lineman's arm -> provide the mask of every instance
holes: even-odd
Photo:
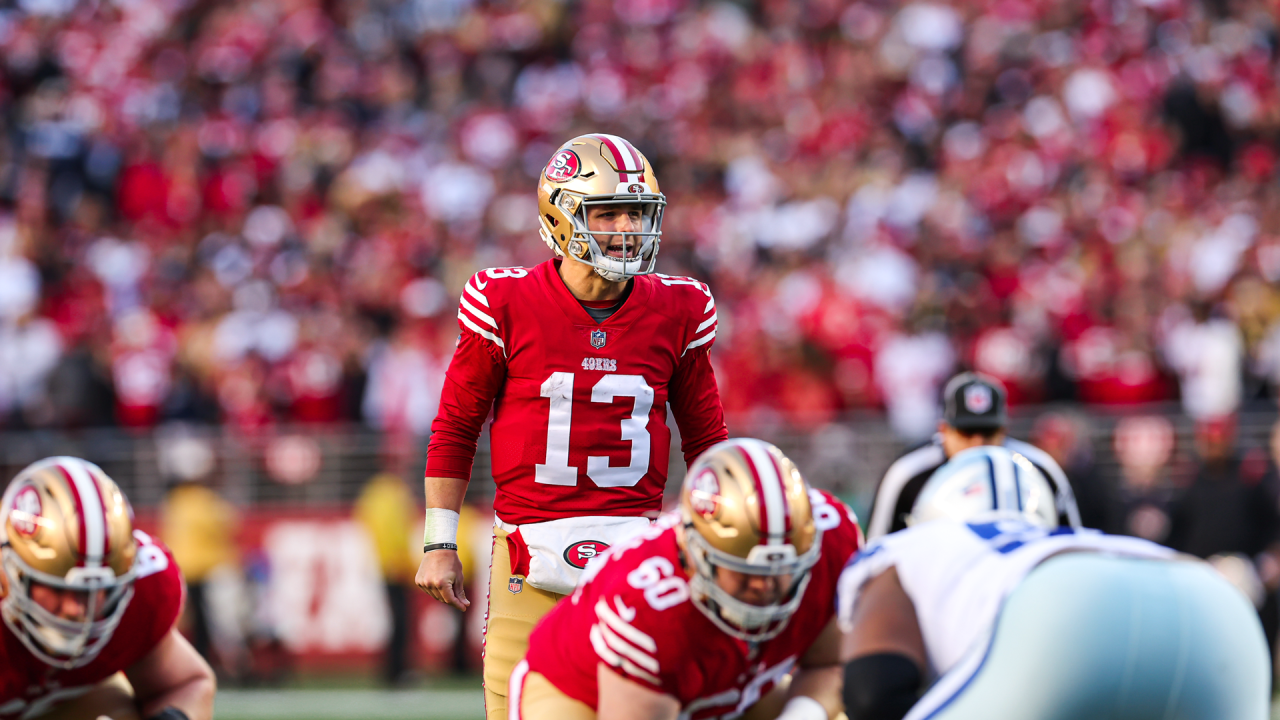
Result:
[[[424,553],[415,580],[417,586],[439,601],[465,611],[470,603],[465,594],[465,585],[462,566],[457,551],[453,549],[438,549]],[[428,477],[423,481],[427,508],[446,509],[456,513],[460,511],[468,484],[467,480],[454,478]]]
[[[213,701],[216,688],[216,679],[210,667],[188,642],[173,627],[150,652],[124,672],[133,687],[137,704],[143,718],[152,718],[171,706],[180,710],[191,720],[211,720],[213,713]]]
[[[679,702],[675,697],[649,689],[616,673],[602,662],[597,665],[598,701],[597,720],[676,720],[680,710]]]
[[[900,720],[918,700],[927,656],[913,603],[902,587],[896,569],[892,567],[866,582],[861,590],[854,608],[849,631],[842,640],[841,658],[845,661],[843,696],[845,706],[850,718],[876,718],[880,720]]]
[[[778,720],[787,719],[791,708],[799,706],[791,704],[796,697],[809,698],[821,705],[826,717],[835,718],[842,709],[841,695],[843,668],[840,661],[841,637],[837,619],[833,617],[799,661],[799,666],[792,679],[788,692],[788,702]],[[805,717],[797,711],[796,718]]]

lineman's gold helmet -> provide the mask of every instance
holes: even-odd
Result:
[[[661,234],[661,225],[666,202],[647,159],[629,142],[617,136],[597,133],[576,137],[562,145],[553,155],[538,183],[540,235],[556,254],[590,265],[604,278],[616,282],[654,271]],[[636,232],[608,233],[622,243],[622,257],[610,256],[607,248],[588,229],[585,210],[592,205],[637,204],[642,208],[641,230]]]
[[[86,664],[106,646],[133,594],[134,562],[138,547],[132,533],[132,511],[117,485],[96,465],[74,457],[50,457],[28,466],[10,483],[0,503],[0,559],[7,588],[0,605],[4,623],[35,656],[55,667],[70,668]],[[86,593],[84,618],[71,621],[40,606],[30,597],[33,582],[61,591]]]
[[[779,634],[799,606],[812,568],[820,556],[821,532],[814,521],[808,486],[793,463],[777,447],[757,439],[725,440],[706,451],[689,470],[681,491],[682,545],[694,573],[690,582],[694,604],[722,630],[743,640],[761,641]],[[737,599],[716,584],[717,567],[751,575],[772,575],[786,582],[778,603],[755,606]]]

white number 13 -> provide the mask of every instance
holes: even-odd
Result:
[[[631,415],[621,421],[621,440],[631,440],[630,464],[626,466],[610,467],[608,456],[588,456],[587,461],[587,475],[598,487],[630,487],[636,485],[647,471],[650,459],[651,445],[647,425],[654,398],[654,392],[640,375],[609,374],[602,377],[592,389],[591,402],[610,404],[618,397],[630,397],[636,399]],[[569,372],[555,372],[541,385],[541,396],[550,399],[546,463],[535,465],[535,482],[551,485],[573,486],[577,484],[578,468],[568,465],[574,374]]]

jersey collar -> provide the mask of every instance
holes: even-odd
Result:
[[[538,271],[543,273],[544,284],[552,299],[573,325],[623,329],[631,325],[640,313],[640,309],[648,304],[652,291],[652,279],[647,276],[638,276],[633,279],[633,286],[627,298],[612,316],[599,323],[589,315],[569,290],[560,276],[558,270],[563,258],[553,258],[538,266]]]

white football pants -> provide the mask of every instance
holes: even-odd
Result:
[[[1007,599],[990,637],[929,689],[904,720],[1265,720],[1270,717],[1270,661],[1261,625],[1251,604],[1205,563],[1122,558],[1090,553],[1068,553],[1051,558],[1033,571]]]

